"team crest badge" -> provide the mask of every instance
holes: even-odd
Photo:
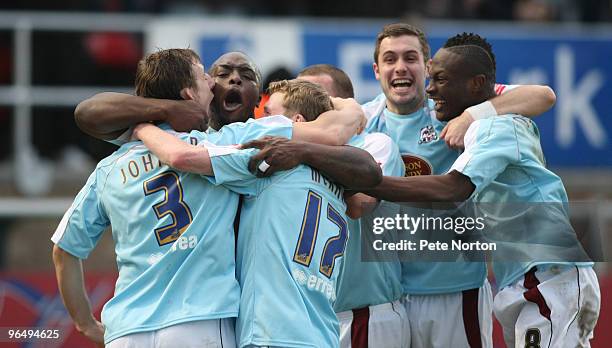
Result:
[[[434,141],[438,139],[437,134],[433,126],[434,125],[428,125],[420,130],[420,135],[419,144],[428,143],[432,141]]]

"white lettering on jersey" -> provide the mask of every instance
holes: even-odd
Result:
[[[294,279],[299,285],[307,287],[309,290],[321,292],[325,296],[332,301],[336,301],[336,296],[334,284],[329,280],[315,275],[309,274],[302,270],[293,268],[292,275]]]
[[[195,235],[191,235],[189,236],[180,236],[173,244],[170,250],[170,251],[174,252],[178,249],[183,250],[189,249],[193,249],[197,245],[198,237]]]

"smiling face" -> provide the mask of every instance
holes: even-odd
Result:
[[[260,77],[255,66],[246,55],[238,52],[233,52],[222,55],[214,64],[211,70],[211,74],[215,81],[213,105],[219,123],[223,125],[235,122],[244,122],[253,115],[253,111],[259,100],[259,89]]]
[[[387,106],[390,111],[399,114],[409,114],[415,112],[423,105],[425,98],[424,88],[425,82],[425,66],[423,52],[419,39],[416,36],[408,35],[385,37],[380,43],[379,54],[373,66],[376,78],[380,83],[382,89],[387,99]]]
[[[479,102],[478,96],[470,92],[472,89],[471,83],[472,77],[462,69],[463,61],[462,57],[446,49],[440,49],[436,54],[432,60],[429,70],[430,81],[427,90],[429,97],[435,101],[435,110],[437,119],[441,121],[448,121],[460,115],[466,108]]]

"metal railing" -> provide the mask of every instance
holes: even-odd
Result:
[[[33,173],[41,173],[45,170],[32,144],[32,108],[36,106],[75,106],[80,101],[100,91],[113,91],[131,93],[133,88],[115,86],[97,87],[87,86],[65,87],[48,87],[32,85],[32,31],[80,31],[84,32],[101,31],[126,32],[144,32],[146,25],[153,17],[146,15],[137,15],[73,13],[0,12],[0,29],[13,31],[13,85],[0,87],[0,105],[13,106],[13,170],[15,183],[19,191],[27,195],[36,195],[43,192],[34,188],[46,187],[40,183],[33,185],[33,181],[45,180],[47,176],[41,175],[32,177]]]

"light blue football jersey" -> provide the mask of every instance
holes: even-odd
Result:
[[[342,270],[339,276],[336,301],[333,309],[338,312],[391,302],[400,299],[403,293],[401,282],[401,267],[399,262],[361,262],[361,219],[349,219],[348,223],[350,235],[346,248]],[[400,156],[398,147],[387,135],[380,133],[365,134],[354,136],[348,144],[368,151],[382,168],[383,175],[392,176],[403,176],[404,166]],[[379,209],[375,209],[371,214],[376,215]]]
[[[362,106],[368,120],[366,131],[371,132],[381,132],[390,136],[398,144],[405,167],[405,176],[445,174],[461,153],[449,148],[439,136],[446,123],[438,121],[433,108],[434,102],[428,99],[425,106],[414,113],[409,115],[400,115],[390,112],[386,107],[386,96],[382,94]],[[403,262],[402,266],[402,286],[405,294],[433,294],[454,292],[481,287],[486,277],[486,265],[481,262]]]
[[[341,268],[348,235],[347,219],[345,215],[346,207],[342,197],[344,189],[330,181],[314,169],[302,165],[288,171],[277,173],[269,178],[257,179],[248,171],[247,164],[253,152],[242,150],[232,154],[212,155],[211,159],[215,175],[211,180],[247,196],[242,209],[238,239],[237,258],[237,272],[242,289],[240,309],[236,330],[240,347],[251,345],[293,347],[334,347],[339,345],[339,332],[338,323],[333,307],[336,296],[337,278]]]
[[[511,284],[517,280],[532,267],[536,265],[551,264],[539,251],[552,246],[567,245],[580,246],[570,225],[567,210],[568,198],[561,179],[545,167],[545,162],[540,143],[539,131],[535,123],[529,119],[518,115],[507,115],[473,122],[467,132],[465,138],[465,151],[451,167],[469,177],[476,188],[471,199],[477,203],[510,203],[506,205],[499,204],[486,206],[483,209],[495,209],[503,215],[520,218],[526,214],[541,214],[536,216],[531,215],[520,220],[516,219],[519,228],[523,227],[530,229],[514,239],[510,236],[504,236],[511,246],[504,252],[512,253],[515,258],[520,254],[521,262],[494,259],[493,268],[498,285],[502,288]],[[580,266],[591,266],[591,262],[553,262],[557,264],[570,264]],[[535,203],[544,201],[545,206],[534,204],[528,206],[527,202]],[[518,206],[515,202],[523,203]]]
[[[62,249],[79,258],[86,258],[94,247],[107,227],[111,224],[119,273],[113,298],[104,305],[101,322],[106,326],[105,343],[128,334],[154,330],[184,322],[237,316],[240,294],[239,285],[235,278],[235,266],[233,222],[237,211],[238,195],[225,188],[213,185],[200,175],[178,172],[161,163],[141,142],[130,142],[121,146],[115,153],[101,161],[63,218],[51,240]],[[242,143],[265,135],[292,136],[292,124],[285,122],[267,122],[233,125],[216,136],[217,141],[228,144]],[[193,144],[205,143],[213,153],[215,146],[206,142],[206,134],[196,131],[189,133],[174,133]]]
[[[293,122],[289,119],[283,116],[271,116],[258,119],[250,119],[245,122],[235,122],[224,126],[218,130],[209,128],[204,132],[207,141],[219,146],[228,145],[236,145],[245,143],[268,135],[273,136],[279,136],[288,138],[292,138],[293,126]],[[202,132],[196,131],[191,132],[197,134],[202,134]]]

